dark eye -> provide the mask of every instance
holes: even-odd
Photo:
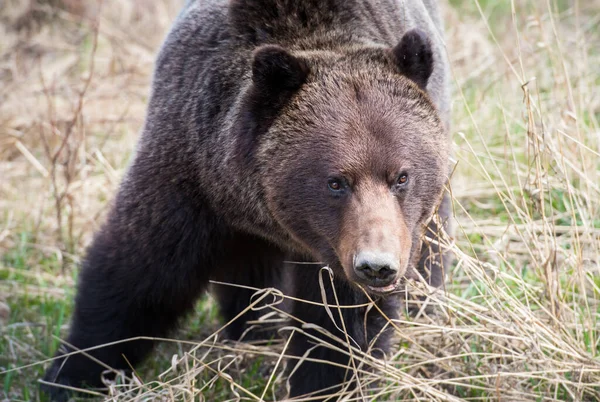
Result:
[[[337,193],[341,192],[344,188],[344,185],[342,180],[337,178],[330,178],[328,181],[328,187],[330,191]]]
[[[407,173],[401,173],[396,180],[396,182],[393,187],[397,190],[401,190],[405,189],[408,183],[408,177]]]

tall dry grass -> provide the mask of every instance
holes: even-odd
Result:
[[[600,124],[600,1],[487,1],[446,6],[447,43],[454,81],[453,126],[452,130],[455,165],[451,188],[455,217],[455,236],[445,238],[442,245],[456,254],[456,264],[449,269],[446,289],[437,293],[412,283],[413,292],[426,292],[435,312],[389,323],[397,329],[398,350],[384,361],[371,358],[367,352],[356,349],[342,332],[328,335],[342,340],[352,360],[352,369],[363,374],[360,389],[335,396],[347,400],[403,400],[600,401]],[[100,222],[134,146],[143,119],[154,54],[179,6],[165,1],[104,1],[93,7],[78,8],[78,1],[48,2],[34,1],[33,11],[18,7],[0,17],[0,100],[0,251],[14,248],[22,233],[29,233],[31,245],[42,253],[60,255],[62,272],[47,273],[31,262],[30,275],[46,275],[46,284],[69,282],[83,249]],[[215,394],[235,400],[276,400],[284,393],[283,358],[286,354],[286,341],[267,346],[221,342],[217,331],[201,341],[184,342],[167,371],[151,378],[137,377],[123,385],[112,384],[111,393],[116,400],[145,400],[155,397],[197,401]],[[254,303],[269,314],[260,326],[282,321],[277,301],[284,296],[273,290],[258,292]],[[245,381],[254,360],[261,358],[264,382],[258,387]],[[329,302],[332,315],[338,314],[333,300]]]

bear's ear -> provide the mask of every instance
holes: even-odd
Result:
[[[237,150],[238,157],[247,158],[251,156],[255,149],[258,137],[268,131],[270,127],[286,104],[305,82],[310,70],[305,61],[292,55],[282,47],[275,45],[263,45],[254,51],[252,62],[252,83],[243,97],[239,115],[233,129],[238,139]]]
[[[432,73],[434,64],[431,42],[425,32],[419,29],[412,29],[406,32],[398,44],[393,48],[392,52],[395,63],[402,74],[416,83],[421,89],[425,90],[428,80]]]
[[[290,92],[299,89],[305,81],[309,71],[308,67],[304,61],[292,55],[283,48],[276,45],[264,45],[255,50],[253,55],[252,70],[252,77],[253,83],[264,90],[275,92]]]

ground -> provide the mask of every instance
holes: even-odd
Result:
[[[452,187],[455,233],[443,242],[457,256],[444,291],[432,298],[436,313],[397,321],[398,351],[384,364],[352,351],[359,370],[380,367],[366,377],[361,393],[365,400],[405,400],[592,401],[600,399],[600,70],[600,1],[567,1],[451,0],[444,8],[453,80],[453,172]],[[60,338],[66,335],[78,265],[94,231],[98,228],[130,158],[143,121],[155,53],[182,2],[151,1],[7,0],[0,12],[0,292],[0,400],[46,400],[37,393],[37,382]],[[285,387],[281,358],[286,345],[278,341],[268,345],[224,343],[214,333],[221,328],[211,298],[201,299],[194,314],[137,373],[136,380],[112,385],[114,400],[145,400],[155,396],[181,400],[279,400]]]

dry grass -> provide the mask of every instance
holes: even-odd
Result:
[[[600,399],[600,71],[600,2],[483,0],[479,2],[458,1],[446,10],[448,48],[454,79],[453,147],[456,164],[452,185],[457,233],[444,244],[457,255],[445,291],[431,296],[436,313],[389,323],[397,328],[399,349],[386,361],[380,361],[355,348],[342,332],[330,335],[348,342],[355,369],[364,373],[361,390],[347,393],[346,400],[403,400],[594,401]],[[31,10],[14,0],[0,15],[0,253],[0,299],[14,310],[0,329],[0,370],[42,361],[54,344],[41,346],[38,337],[65,334],[55,327],[70,308],[74,273],[80,254],[100,222],[127,163],[143,121],[155,51],[180,6],[167,1],[104,1],[93,7],[75,0],[33,1]],[[211,302],[201,303],[203,309],[177,337],[177,346],[161,348],[164,365],[148,365],[132,383],[112,387],[115,400],[147,400],[157,396],[180,400],[275,400],[284,394],[283,360],[286,342],[266,346],[220,342]],[[36,382],[15,371],[4,373],[4,393],[8,399],[36,398],[25,390]],[[198,342],[197,327],[211,327],[217,331]],[[269,303],[263,310],[278,312],[277,303]],[[262,292],[255,303],[269,299],[272,295]],[[262,326],[279,319],[273,314]],[[49,314],[41,306],[54,306]],[[331,314],[338,314],[332,300]]]

